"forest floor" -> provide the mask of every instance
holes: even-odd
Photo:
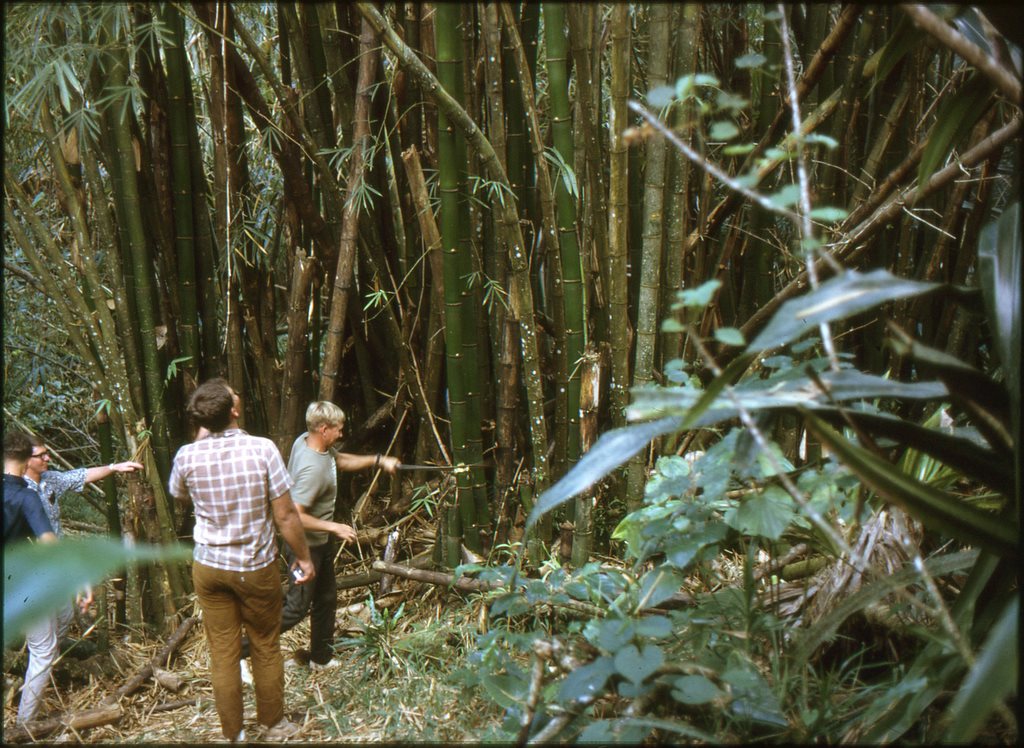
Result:
[[[429,743],[508,741],[501,729],[502,710],[467,686],[460,675],[466,671],[466,655],[474,649],[478,603],[433,585],[396,579],[395,590],[375,603],[368,587],[340,590],[335,644],[340,667],[314,672],[299,664],[285,669],[285,707],[287,716],[303,728],[293,742],[352,742]],[[122,713],[116,721],[87,729],[61,728],[41,738],[47,742],[117,743],[189,743],[223,742],[209,678],[208,651],[201,623],[191,627],[166,669],[181,687],[173,691],[149,677],[138,690],[121,698]],[[116,641],[107,653],[77,659],[74,649],[58,660],[40,717],[73,716],[93,711],[159,654],[167,640],[153,637],[139,641]],[[16,687],[24,673],[26,654],[23,648],[4,651],[4,743],[19,739],[12,728],[17,706]],[[281,637],[285,659],[308,654],[308,619]],[[251,741],[259,736],[252,687],[244,687],[244,718],[246,735]],[[183,611],[182,618],[199,613],[197,609]]]

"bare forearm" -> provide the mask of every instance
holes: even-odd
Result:
[[[292,550],[295,557],[301,561],[309,561],[310,557],[303,524],[293,502],[289,497],[276,499],[273,503],[274,513],[274,521],[282,537]]]
[[[87,468],[85,478],[85,483],[91,483],[105,478],[115,473],[132,472],[143,469],[143,464],[132,461],[124,461],[126,462],[113,463],[106,465]]]
[[[336,460],[338,468],[343,471],[350,472],[372,469],[381,469],[389,473],[393,473],[401,463],[396,457],[377,454],[359,455],[348,453],[338,453]]]

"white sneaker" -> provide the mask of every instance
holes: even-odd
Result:
[[[293,723],[286,718],[282,718],[277,724],[272,727],[266,729],[263,735],[263,739],[269,742],[283,742],[296,735],[301,730],[300,726]]]
[[[229,742],[236,743],[241,743],[246,741],[245,731],[243,728],[238,735],[232,740]]]
[[[323,664],[317,663],[311,660],[309,666],[311,671],[318,671],[334,669],[341,666],[341,662],[336,658],[334,658]]]
[[[249,664],[247,659],[241,659],[240,663],[241,675],[241,679],[244,685],[253,686],[254,683]]]

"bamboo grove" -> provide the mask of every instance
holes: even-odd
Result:
[[[446,562],[455,564],[460,544],[479,552],[508,539],[510,525],[610,427],[623,425],[631,387],[667,381],[666,365],[679,358],[701,372],[695,342],[661,327],[678,293],[717,278],[722,290],[695,325],[704,338],[731,327],[750,337],[780,304],[808,285],[808,271],[787,223],[702,169],[638,111],[646,108],[677,142],[760,194],[778,195],[797,179],[785,145],[792,130],[783,53],[793,53],[803,138],[833,146],[815,151],[811,174],[816,203],[843,211],[819,229],[832,256],[847,267],[886,267],[904,276],[963,284],[976,272],[972,248],[989,206],[1006,201],[1010,151],[1020,133],[1020,87],[1000,87],[922,29],[910,10],[895,6],[815,3],[784,6],[791,37],[784,45],[776,7],[750,4],[444,3],[135,3],[125,4],[9,4],[5,11],[5,343],[42,321],[10,309],[15,291],[45,298],[47,341],[72,356],[97,405],[105,461],[116,451],[143,456],[149,468],[126,513],[108,504],[110,532],[169,543],[182,523],[164,488],[174,450],[190,436],[183,406],[198,380],[224,375],[245,398],[244,427],[288,449],[310,399],[331,398],[347,411],[360,450],[389,452],[406,461],[467,465],[438,534]],[[602,531],[600,518],[638,506],[657,442],[592,495],[579,498],[563,518],[574,526],[573,562],[585,561]],[[892,310],[923,341],[970,363],[985,355],[970,316],[926,298]],[[872,317],[834,331],[866,370],[900,374],[909,364],[882,343],[883,321]],[[705,99],[659,104],[649,93],[714,79]],[[794,453],[804,436],[795,419],[773,424],[776,439]],[[185,575],[171,567],[158,586],[178,597],[187,592]],[[693,432],[665,449],[697,449],[709,435]],[[730,345],[723,339],[714,352],[726,360]],[[551,539],[550,520],[536,538]]]

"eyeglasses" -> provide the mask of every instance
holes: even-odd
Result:
[[[40,453],[34,454],[31,455],[31,458],[40,458],[40,459],[44,458],[49,457],[49,452],[48,450]]]

